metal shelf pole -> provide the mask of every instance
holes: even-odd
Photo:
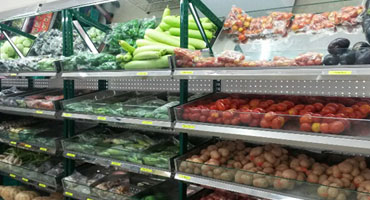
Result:
[[[187,0],[181,0],[180,3],[180,35],[180,47],[185,48],[189,47],[188,46],[188,21],[189,1]],[[180,80],[180,104],[183,104],[187,102],[188,98],[188,80]],[[187,149],[188,137],[187,133],[180,133],[180,155],[182,155],[186,153]],[[182,182],[179,182],[179,199],[182,200],[186,200],[187,198],[187,187],[186,183]]]

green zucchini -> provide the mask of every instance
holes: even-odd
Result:
[[[128,62],[132,60],[132,56],[131,53],[126,53],[123,57],[124,62]]]
[[[172,27],[164,22],[161,22],[159,25],[160,28],[164,31],[166,31],[170,29]]]
[[[158,51],[162,53],[162,55],[169,54],[173,54],[174,52],[175,47],[164,45],[148,45],[150,46],[145,46],[137,48],[134,52],[133,54],[134,56],[142,52],[149,51]]]
[[[137,46],[140,47],[154,45],[164,45],[162,46],[166,45],[155,41],[151,41],[144,39],[138,39],[136,42]]]
[[[161,58],[152,60],[146,60],[136,61],[132,61],[124,65],[125,70],[133,70],[152,69],[160,69],[167,68],[169,67],[168,56],[162,56]]]
[[[167,24],[172,27],[179,28],[180,28],[180,17],[176,16],[166,16],[163,21]],[[214,30],[215,28],[213,24],[211,23],[202,23],[204,29],[209,30]],[[198,28],[195,22],[191,22],[189,21],[188,27],[189,29],[198,30]]]
[[[133,53],[135,49],[134,47],[133,47],[125,41],[123,40],[119,40],[119,44],[125,51],[129,53]]]
[[[192,38],[203,40],[202,36],[199,31],[200,30],[194,30],[190,29],[188,33],[189,37]],[[169,31],[171,35],[176,36],[180,36],[180,28],[171,28]],[[208,39],[212,39],[213,37],[213,36],[212,32],[211,32],[207,30],[205,30],[206,35]]]
[[[172,36],[168,34],[161,32],[156,31],[152,29],[147,29],[146,32],[146,36],[147,36],[153,40],[154,40],[161,43],[166,44],[171,46],[180,47],[180,38],[178,37]],[[189,47],[187,48],[191,49],[192,46],[198,49],[202,49],[206,47],[206,46],[205,42],[197,39],[189,38]]]
[[[158,59],[162,56],[161,53],[162,52],[156,51],[145,51],[140,53],[139,53],[134,56],[133,59],[134,60],[147,60]]]

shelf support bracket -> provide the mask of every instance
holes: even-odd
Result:
[[[102,24],[98,22],[94,21],[83,15],[79,12],[75,10],[71,10],[73,17],[83,24],[94,27],[106,33],[110,31],[111,29],[110,27]]]
[[[26,37],[30,39],[34,40],[38,37],[36,37],[30,34],[17,29],[13,27],[9,26],[5,24],[0,23],[0,29],[3,31],[7,31],[15,33],[22,36]]]
[[[195,5],[195,7],[199,9],[204,15],[216,25],[218,29],[221,29],[223,27],[223,23],[208,7],[200,0],[190,0],[191,3]]]

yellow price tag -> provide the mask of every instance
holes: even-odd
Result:
[[[182,179],[189,180],[191,179],[191,177],[183,175],[182,176],[181,174],[177,176]]]
[[[73,196],[73,193],[67,192],[65,192],[65,195],[69,196]]]
[[[22,178],[22,181],[26,182],[30,181],[26,178]]]
[[[352,71],[329,71],[329,73],[327,74],[332,75],[351,75],[352,73]]]
[[[38,114],[43,114],[44,112],[40,110],[36,110],[35,113]]]
[[[74,158],[76,157],[76,155],[71,153],[66,153],[66,156]]]
[[[195,126],[191,125],[188,125],[184,124],[183,123],[182,128],[189,129],[195,129]]]
[[[11,73],[10,76],[17,76],[17,74],[15,73]]]
[[[46,185],[41,183],[37,184],[41,187],[46,188]]]
[[[194,74],[194,71],[181,71],[180,74],[185,75],[190,75]]]
[[[98,116],[97,119],[98,120],[106,121],[106,117]]]
[[[94,199],[88,198],[85,200],[92,200]]]
[[[140,171],[148,173],[152,173],[154,171],[152,169],[144,168],[140,168]]]
[[[111,165],[116,166],[121,166],[121,163],[117,162],[111,162]]]
[[[68,113],[63,113],[62,116],[65,117],[72,117],[72,114]]]
[[[137,72],[137,75],[140,76],[147,76],[148,74],[148,72]]]
[[[154,123],[151,121],[142,121],[142,124],[147,125],[152,125]]]
[[[10,177],[15,178],[17,176],[14,174],[9,174]]]
[[[32,146],[28,144],[23,145],[27,148],[31,148]]]
[[[14,141],[10,141],[10,144],[15,145],[18,143]]]
[[[40,147],[39,149],[42,151],[47,151],[47,148]]]

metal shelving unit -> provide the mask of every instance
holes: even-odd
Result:
[[[27,185],[33,186],[34,187],[40,190],[48,192],[55,192],[60,190],[61,189],[61,185],[57,187],[42,183],[35,180],[30,179],[26,177],[18,176],[17,174],[11,173],[0,172],[0,173],[2,176],[6,176],[23,183]]]
[[[58,116],[57,111],[48,110],[44,110],[27,108],[12,107],[6,106],[0,106],[0,112],[11,114],[21,115],[26,116],[32,116],[36,117],[47,118],[56,119]]]
[[[114,71],[108,72],[110,71],[96,72],[63,72],[61,76],[66,79],[71,78],[83,79],[84,78],[140,78],[138,79],[143,78],[143,79],[150,78],[171,78],[172,74],[171,70],[167,70],[155,70],[149,71],[151,70],[143,71]]]

